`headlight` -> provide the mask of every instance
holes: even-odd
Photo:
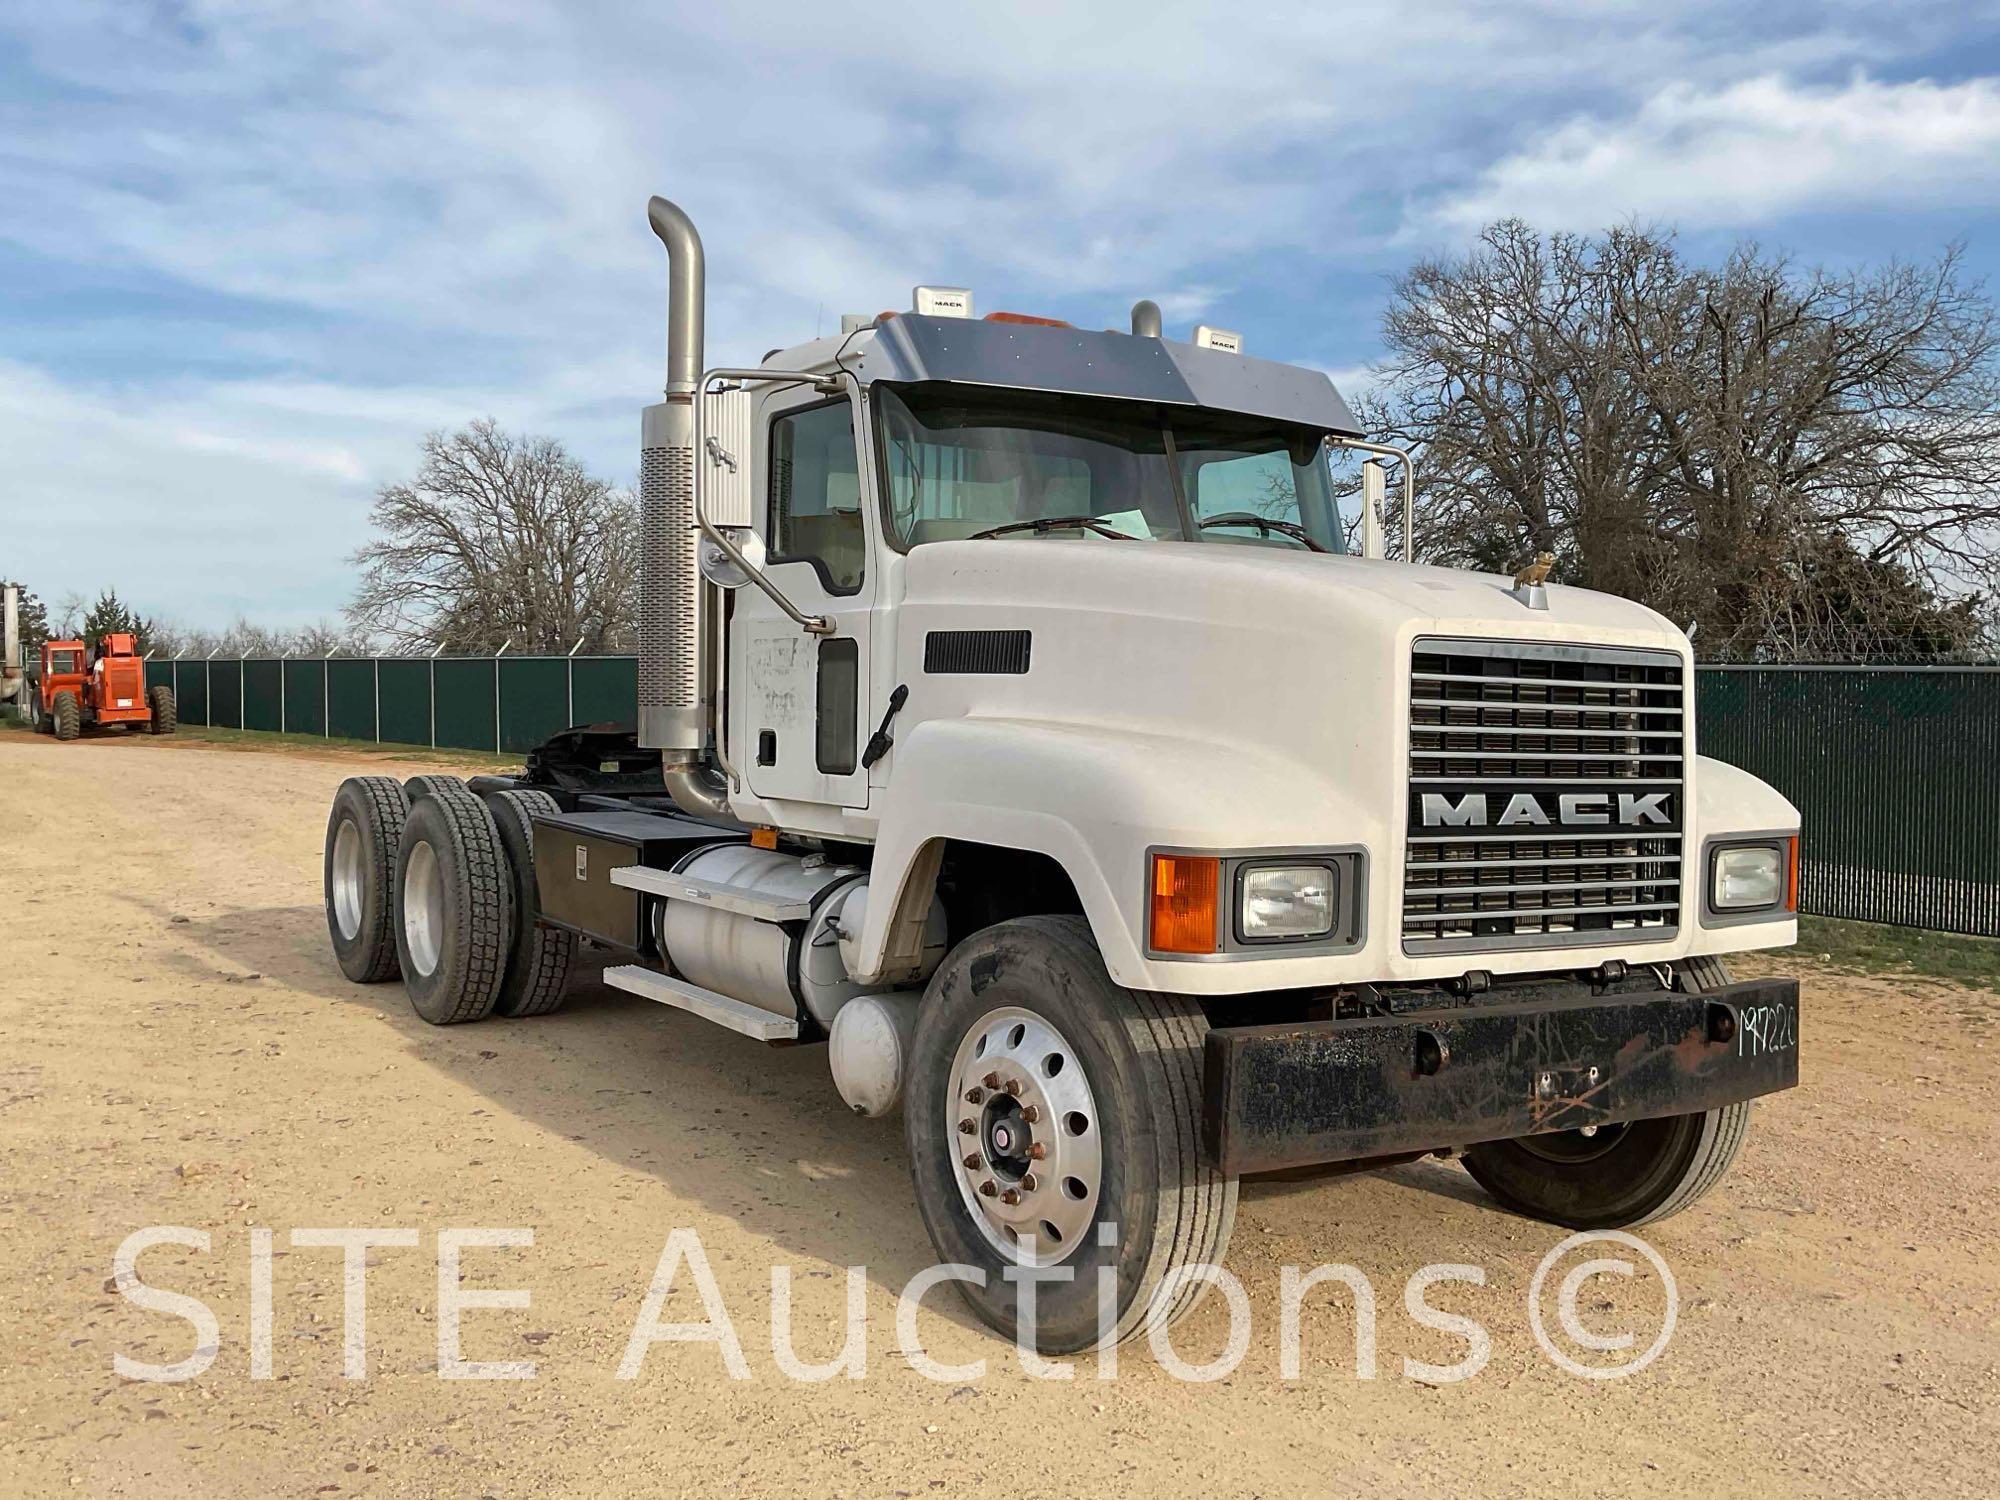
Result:
[[[1711,877],[1711,906],[1717,911],[1742,911],[1776,907],[1785,899],[1787,878],[1785,851],[1781,846],[1757,845],[1719,849],[1714,853]]]
[[[1240,885],[1238,931],[1244,941],[1295,939],[1325,936],[1333,931],[1338,881],[1333,867],[1322,864],[1252,866],[1243,872]]]

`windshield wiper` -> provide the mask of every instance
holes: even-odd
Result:
[[[1135,541],[1141,539],[1110,527],[1094,516],[1082,515],[1069,515],[1002,524],[973,533],[966,539],[986,539],[1029,530],[1039,535],[1056,528],[1083,528],[1109,538]]]
[[[1295,523],[1257,516],[1247,512],[1233,512],[1201,520],[1197,529],[1226,525],[1255,527],[1262,535],[1280,534],[1300,541],[1312,551],[1325,553],[1330,550],[1311,536],[1303,527]]]

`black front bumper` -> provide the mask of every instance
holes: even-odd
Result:
[[[1206,1038],[1205,1147],[1210,1159],[1230,1174],[1362,1159],[1711,1109],[1796,1085],[1798,1073],[1798,983],[1774,978],[1733,984],[1703,993],[1655,991],[1298,1024],[1211,1029]]]

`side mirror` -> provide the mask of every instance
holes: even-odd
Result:
[[[1360,466],[1362,486],[1362,556],[1370,558],[1383,557],[1382,511],[1386,495],[1386,475],[1382,461],[1370,458]]]
[[[703,452],[695,456],[702,476],[704,514],[719,529],[748,528],[754,524],[755,511],[752,484],[752,397],[748,390],[737,388],[703,395]]]
[[[731,556],[714,540],[704,535],[698,539],[698,567],[703,579],[724,590],[737,590],[753,580],[749,569],[762,570],[768,555],[763,539],[749,527],[721,527],[748,569]]]

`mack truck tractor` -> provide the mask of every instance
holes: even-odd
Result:
[[[585,947],[599,952],[604,983],[771,1046],[822,1045],[840,1098],[863,1117],[900,1115],[920,1218],[978,1316],[1046,1353],[1074,1352],[1158,1327],[1191,1307],[1228,1242],[1242,1174],[1453,1156],[1505,1209],[1578,1229],[1635,1226],[1681,1211],[1718,1184],[1743,1145],[1753,1099],[1797,1082],[1797,982],[1731,980],[1723,956],[1795,942],[1799,813],[1771,786],[1698,752],[1692,652],[1684,632],[1640,604],[1547,580],[1548,561],[1496,577],[1410,561],[1411,458],[1365,438],[1326,374],[1253,357],[1222,329],[1170,340],[1150,300],[1118,332],[975,308],[965,288],[918,287],[910,311],[861,318],[746,367],[704,366],[704,248],[686,213],[658,197],[648,207],[670,271],[665,398],[641,419],[642,604],[636,726],[579,725],[534,751],[517,777],[352,778],[335,796],[323,863],[328,928],[342,969],[358,982],[401,977],[418,1015],[441,1024],[554,1010]],[[1361,462],[1365,541],[1350,550],[1333,461]],[[1401,558],[1382,557],[1388,465],[1401,481]]]

